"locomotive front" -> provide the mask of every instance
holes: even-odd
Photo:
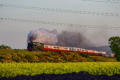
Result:
[[[44,44],[42,43],[35,42],[31,42],[29,43],[28,44],[27,49],[30,51],[42,51],[44,48]]]
[[[30,31],[28,34],[27,44],[28,43],[27,49],[30,51],[37,50],[35,51],[43,50],[44,46],[44,44],[56,44],[57,40],[57,35],[55,34],[57,34],[55,30],[52,31],[45,29],[40,28],[40,29]]]

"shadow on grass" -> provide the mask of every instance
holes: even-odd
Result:
[[[12,78],[1,78],[0,80],[120,80],[120,74],[118,75],[109,76],[105,75],[98,75],[100,76],[96,75],[91,75],[86,72],[79,72],[81,73],[76,73],[62,74],[44,74],[33,76],[19,76]]]

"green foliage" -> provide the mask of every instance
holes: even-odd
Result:
[[[4,44],[0,45],[0,49],[11,49],[11,47],[6,45],[2,45]]]
[[[114,51],[115,55],[115,56],[118,61],[120,61],[120,37],[116,36],[117,37],[111,37],[109,40],[110,47],[113,53]]]
[[[107,63],[101,62],[88,62],[84,63],[80,62],[82,63],[0,63],[0,78],[3,77],[13,77],[21,75],[26,75],[27,77],[27,75],[31,76],[43,74],[43,73],[46,74],[62,74],[75,72],[77,73],[83,71],[87,72],[93,75],[111,75],[109,76],[116,74],[120,74],[120,63],[118,62],[105,62]]]
[[[32,52],[25,50],[14,50],[10,49],[12,50],[8,49],[9,50],[4,49],[0,49],[0,62],[33,62],[31,63],[35,62],[39,63],[37,62],[88,62],[97,61],[102,62],[100,61],[104,62],[108,61],[111,62],[116,61],[115,58],[110,58],[99,56],[94,57],[90,56],[87,56],[87,57],[84,55],[82,55],[76,52],[60,52],[44,51],[32,51]]]

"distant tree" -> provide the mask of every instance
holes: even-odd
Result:
[[[0,49],[13,49],[9,46],[5,45],[1,44],[3,45],[0,45]]]
[[[116,37],[111,37],[109,40],[110,47],[113,53],[115,53],[115,56],[118,61],[120,61],[120,37],[118,36],[114,36]]]

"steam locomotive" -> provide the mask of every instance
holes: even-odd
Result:
[[[54,45],[49,45],[41,43],[35,42],[31,42],[29,43],[28,44],[27,50],[28,49],[30,51],[40,51],[38,50],[47,51],[51,51],[64,52],[77,52],[83,54],[96,55],[101,56],[105,56],[107,53],[103,51],[90,50],[81,48],[71,47],[60,46]]]

